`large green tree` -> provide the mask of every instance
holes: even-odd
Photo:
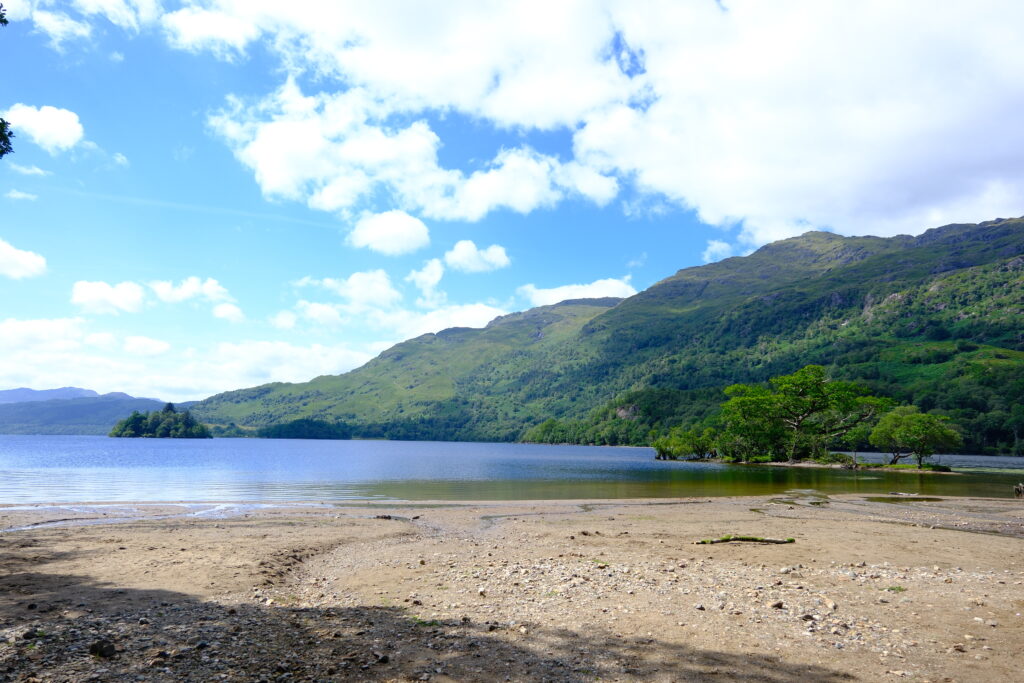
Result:
[[[872,420],[891,406],[891,401],[869,395],[865,388],[855,383],[830,379],[821,365],[808,365],[794,373],[770,379],[771,388],[751,385],[733,385],[725,390],[730,399],[722,406],[721,418],[726,428],[720,438],[720,449],[728,457],[746,460],[752,455],[768,455],[775,459],[795,460],[822,454],[830,444],[841,442],[851,430]]]
[[[919,409],[914,405],[899,406],[882,416],[869,435],[868,440],[871,445],[887,453],[891,456],[889,464],[893,465],[898,464],[900,460],[910,456],[909,448],[902,438],[901,429],[907,416],[919,413]]]

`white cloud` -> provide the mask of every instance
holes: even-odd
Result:
[[[235,388],[271,382],[303,382],[317,376],[343,373],[361,365],[372,358],[371,354],[342,345],[328,345],[314,344],[307,346],[300,346],[282,342],[257,341],[251,340],[234,343],[221,343],[203,360],[185,366],[182,371],[194,387],[207,387],[199,395],[206,395],[229,388]]]
[[[344,309],[349,313],[360,313],[368,310],[392,307],[402,300],[402,295],[391,283],[389,276],[385,271],[379,269],[371,271],[357,272],[344,279],[331,278],[317,279],[306,277],[296,283],[297,286],[318,286],[334,293],[345,300]]]
[[[240,307],[233,303],[223,303],[215,305],[212,312],[215,318],[227,320],[230,322],[242,322],[245,318],[244,314]]]
[[[33,176],[44,176],[51,175],[51,172],[45,170],[33,165],[31,166],[22,166],[15,163],[10,163],[9,168],[19,174]]]
[[[603,204],[617,192],[617,182],[575,162],[565,163],[526,147],[499,150],[490,163],[468,175],[461,171],[441,167],[437,158],[441,140],[424,120],[415,120],[401,128],[386,121],[393,112],[388,103],[375,101],[372,93],[357,86],[340,93],[303,94],[293,80],[288,81],[276,92],[251,107],[238,98],[229,98],[227,107],[209,118],[210,127],[230,144],[237,158],[253,171],[263,193],[269,197],[304,201],[313,209],[346,213],[371,200],[375,193],[387,191],[404,210],[417,210],[434,219],[477,221],[493,210],[507,209],[522,213],[552,206],[568,194],[577,194]]]
[[[16,189],[12,189],[5,194],[7,198],[15,200],[21,200],[34,201],[38,199],[38,195],[25,192]]]
[[[81,308],[84,312],[102,314],[117,314],[121,312],[136,312],[141,310],[145,296],[143,288],[134,282],[123,282],[116,285],[112,285],[101,281],[78,281],[73,284],[71,302]]]
[[[111,349],[117,344],[116,336],[108,332],[97,332],[86,334],[83,340],[86,345],[102,349]]]
[[[800,0],[779,4],[748,0],[713,3],[644,2],[520,3],[464,3],[383,9],[373,4],[296,2],[286,14],[269,1],[213,0],[169,13],[162,22],[174,46],[238,58],[260,41],[291,75],[311,74],[317,83],[344,82],[348,90],[304,95],[291,85],[251,107],[237,100],[211,121],[268,196],[285,197],[328,211],[359,210],[380,192],[389,192],[394,205],[432,218],[475,220],[498,208],[527,212],[578,194],[603,206],[627,183],[637,194],[625,207],[668,206],[694,211],[709,224],[738,227],[745,246],[815,228],[830,228],[843,233],[916,233],[940,223],[1024,213],[1024,171],[1017,152],[1024,144],[1019,115],[1024,98],[1024,53],[1017,49],[1015,27],[1024,24],[1024,4],[1007,2],[953,3],[868,1],[852,4]],[[496,128],[527,132],[560,129],[572,133],[574,159],[556,159],[521,148],[495,151],[491,163],[472,172],[441,168],[436,153],[443,141],[420,117],[451,112]]]
[[[115,164],[119,166],[126,167],[130,165],[129,161],[125,155],[121,153],[115,153],[113,156],[113,160]]]
[[[170,350],[171,345],[164,341],[143,336],[129,336],[125,338],[123,346],[124,351],[133,355],[148,356],[153,356],[163,354]]]
[[[84,131],[77,114],[69,110],[46,105],[38,107],[17,103],[1,115],[10,122],[13,129],[18,133],[23,132],[34,142],[51,154],[71,149],[84,139]]]
[[[118,27],[135,32],[139,31],[141,25],[150,23],[159,18],[162,10],[160,0],[74,0],[73,4],[78,11],[87,16],[102,16]]]
[[[50,39],[50,45],[56,50],[61,51],[65,42],[71,40],[88,38],[91,34],[91,28],[88,23],[77,21],[62,12],[53,12],[37,9],[32,14],[32,18],[37,29],[47,34]]]
[[[365,247],[382,254],[394,256],[410,253],[429,245],[429,233],[425,224],[420,220],[402,211],[392,210],[382,213],[365,215],[357,223],[347,238],[348,243],[356,247]]]
[[[342,345],[302,345],[254,340],[216,344],[206,347],[176,350],[160,340],[136,335],[128,336],[120,345],[110,332],[88,331],[86,321],[79,318],[30,320],[0,319],[0,352],[5,362],[0,364],[0,386],[54,387],[71,385],[90,388],[100,392],[123,391],[136,396],[152,396],[174,401],[200,399],[222,391],[274,381],[299,382],[321,375],[342,373],[365,363],[372,355],[366,351]]]
[[[284,330],[293,329],[297,321],[297,317],[295,313],[287,310],[283,310],[270,317],[269,322],[273,327]]]
[[[14,279],[19,279],[40,275],[46,271],[46,259],[38,253],[16,248],[4,240],[0,238],[0,275]]]
[[[575,284],[545,289],[539,288],[532,284],[528,284],[518,288],[517,293],[529,302],[531,306],[540,306],[553,304],[572,299],[589,298],[615,297],[624,298],[636,294],[636,290],[628,283],[629,276],[619,279],[610,278],[595,281],[589,284]]]
[[[446,306],[423,313],[415,313],[407,311],[395,311],[387,313],[381,313],[376,316],[376,322],[379,327],[392,330],[401,339],[411,338],[427,333],[434,333],[453,327],[462,327],[481,328],[496,317],[507,314],[505,310],[483,303],[466,304]]]
[[[162,17],[162,22],[172,46],[193,51],[209,49],[225,59],[229,59],[243,50],[245,46],[259,35],[259,29],[243,18],[234,17],[227,13],[210,11],[197,7],[186,7]]]
[[[499,245],[492,245],[484,249],[479,249],[471,240],[461,240],[455,244],[452,249],[445,253],[444,258],[446,264],[454,269],[466,272],[484,272],[507,267],[511,263],[504,248]]]
[[[300,300],[296,306],[300,316],[304,319],[319,325],[330,326],[337,326],[341,324],[343,320],[342,315],[337,305],[317,302],[312,302],[304,300]]]
[[[211,278],[201,279],[196,276],[189,276],[176,285],[171,281],[152,281],[149,286],[161,301],[172,303],[178,303],[192,299],[199,298],[212,303],[223,302],[229,302],[233,300],[228,291],[215,279]]]
[[[420,270],[413,270],[406,276],[405,280],[414,284],[420,292],[420,296],[417,300],[417,305],[426,308],[435,308],[443,305],[446,299],[446,294],[437,288],[444,274],[444,266],[440,259],[429,259]]]
[[[702,260],[706,263],[718,261],[733,255],[734,251],[732,246],[728,243],[720,240],[709,240],[705,249],[702,254]]]
[[[39,319],[22,320],[9,318],[0,322],[0,348],[6,361],[1,367],[14,369],[13,356],[21,350],[43,353],[78,349],[83,334],[82,330],[83,320],[79,318]],[[25,386],[22,384],[0,382],[0,386]],[[67,386],[58,384],[51,386]]]

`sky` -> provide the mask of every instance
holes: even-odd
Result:
[[[301,381],[354,369],[397,341],[454,326],[481,327],[497,316],[570,298],[630,295],[684,268],[750,252],[765,243],[817,229],[848,235],[918,234],[933,226],[1024,215],[1024,2],[674,0],[467,2],[296,0],[4,0],[9,26],[0,28],[0,114],[14,130],[14,152],[0,159],[0,388],[73,386],[179,401],[273,381]]]

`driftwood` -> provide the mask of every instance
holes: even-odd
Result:
[[[1014,494],[1016,498],[1024,498],[1024,483],[1020,483],[1014,486]]]
[[[795,542],[794,538],[779,539],[773,538],[766,538],[750,536],[725,535],[717,539],[706,539],[694,542],[697,544],[714,544],[732,542],[747,542],[777,544],[786,544]]]

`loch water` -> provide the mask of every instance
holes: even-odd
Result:
[[[780,494],[795,491],[872,494],[902,493],[938,496],[1012,497],[1012,485],[1024,480],[1024,458],[973,456],[938,456],[934,461],[969,470],[952,475],[751,466],[654,460],[652,449],[492,443],[222,439],[205,440],[117,439],[95,436],[40,436],[0,435],[0,504],[92,502],[239,501],[267,502],[381,500],[442,501],[701,497]]]

